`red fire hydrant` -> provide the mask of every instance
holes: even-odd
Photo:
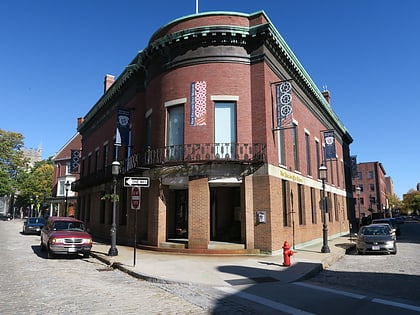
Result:
[[[291,264],[290,260],[290,256],[291,256],[295,253],[290,248],[289,242],[285,241],[282,248],[283,248],[283,255],[284,259],[283,264],[285,266],[290,266]]]

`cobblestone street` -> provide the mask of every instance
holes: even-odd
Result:
[[[136,279],[118,270],[110,269],[104,264],[93,258],[84,259],[80,256],[75,258],[63,257],[58,257],[54,259],[47,259],[45,253],[40,251],[38,235],[21,235],[22,220],[13,221],[0,221],[0,248],[2,255],[0,262],[1,274],[0,278],[3,297],[0,301],[0,309],[2,314],[256,314],[249,306],[243,306],[236,303],[212,288],[177,284],[162,284],[152,283]]]

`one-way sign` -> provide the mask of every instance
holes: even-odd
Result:
[[[124,177],[124,187],[131,187],[135,186],[142,187],[150,187],[150,178],[148,177]]]

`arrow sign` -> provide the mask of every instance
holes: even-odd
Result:
[[[138,187],[132,187],[131,190],[131,208],[134,210],[139,210],[140,208],[140,202],[141,198],[140,193],[140,188]]]
[[[150,187],[150,178],[148,177],[124,177],[124,187],[131,187],[135,186],[142,187]]]

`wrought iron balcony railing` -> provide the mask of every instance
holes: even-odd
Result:
[[[150,167],[160,165],[172,165],[188,163],[209,162],[220,162],[224,163],[231,162],[253,164],[257,164],[266,162],[266,144],[223,143],[206,143],[204,144],[193,144],[175,145],[149,150],[143,153],[137,153],[130,156],[127,160],[123,162],[122,169],[129,170],[139,167]]]
[[[266,144],[218,143],[208,143],[204,144],[190,144],[171,146],[135,153],[125,160],[120,161],[121,165],[121,170],[120,177],[126,173],[138,168],[152,168],[155,166],[169,166],[190,163],[235,163],[251,165],[261,164],[266,162]],[[87,187],[100,184],[107,181],[111,181],[112,177],[110,164],[104,169],[98,170],[88,175],[81,174],[80,180],[74,182],[73,190],[78,191],[84,187]]]

